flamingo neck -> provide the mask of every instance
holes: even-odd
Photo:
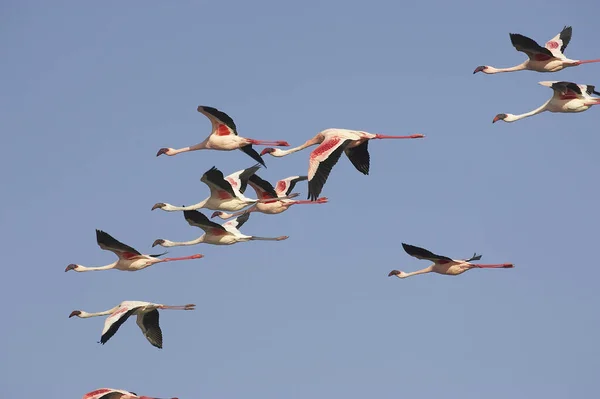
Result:
[[[165,211],[179,211],[194,210],[202,208],[206,205],[209,199],[209,198],[206,199],[196,204],[189,206],[181,206],[183,207],[176,206],[169,204],[165,204],[165,205],[162,209]]]
[[[114,308],[104,311],[100,312],[90,313],[83,311],[78,315],[78,317],[83,318],[89,318],[93,317],[110,315],[111,314],[119,308],[119,306],[115,306]]]
[[[108,265],[97,267],[88,267],[80,265],[76,265],[78,266],[74,269],[77,272],[84,272],[97,271],[113,269],[117,264],[119,262],[117,261]]]
[[[487,74],[492,74],[510,72],[518,71],[527,69],[528,61],[526,61],[523,63],[512,67],[504,68],[497,68],[490,66],[487,67],[483,72]]]
[[[433,266],[430,266],[423,269],[412,272],[407,273],[403,273],[402,278],[405,278],[417,275],[429,273],[433,271]]]
[[[548,103],[552,100],[548,101],[538,108],[526,113],[520,114],[519,115],[507,114],[507,117],[503,120],[506,122],[511,122],[515,121],[538,114],[547,110]]]
[[[287,150],[275,149],[276,150],[270,153],[273,156],[278,157],[282,157],[290,154],[296,152],[300,151],[306,148],[319,143],[320,142],[314,139],[312,139],[307,141],[303,144],[297,147],[292,148]]]
[[[180,242],[166,240],[160,245],[164,247],[186,246],[190,246],[195,245],[201,243],[205,241],[206,234],[204,234],[198,238],[197,239],[188,241]],[[169,259],[170,258],[166,258],[161,260],[162,261],[168,261],[165,259]]]

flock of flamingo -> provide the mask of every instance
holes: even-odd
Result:
[[[216,166],[207,170],[200,179],[210,189],[210,196],[197,204],[179,207],[163,202],[157,203],[151,208],[168,212],[181,211],[188,224],[204,231],[200,237],[188,241],[178,242],[159,238],[151,246],[174,247],[200,244],[227,245],[254,240],[284,241],[288,236],[264,237],[242,234],[240,230],[252,212],[279,214],[298,204],[325,204],[329,199],[320,195],[332,169],[343,153],[360,173],[369,175],[370,158],[368,146],[370,140],[383,139],[411,139],[424,138],[422,134],[395,136],[353,130],[332,128],[324,130],[300,146],[286,150],[272,147],[290,147],[286,141],[266,141],[241,137],[232,118],[218,109],[201,105],[196,109],[208,118],[212,125],[211,134],[199,144],[179,149],[161,148],[156,155],[174,156],[181,153],[202,150],[230,151],[241,150],[258,163],[225,176]],[[481,72],[488,74],[526,70],[541,72],[556,72],[568,67],[600,61],[600,59],[583,61],[566,58],[564,52],[571,39],[572,29],[569,25],[542,47],[533,40],[520,34],[510,34],[511,41],[516,50],[526,54],[528,59],[513,68],[497,68],[490,66],[478,66],[473,73]],[[99,343],[105,344],[129,317],[135,315],[137,324],[151,345],[162,349],[163,339],[159,319],[159,309],[194,310],[195,304],[175,306],[139,301],[125,301],[105,311],[92,313],[75,309],[68,317],[88,318],[98,316],[107,316]],[[600,103],[600,97],[591,97],[592,94],[600,95],[593,86],[563,81],[544,81],[539,83],[554,90],[554,96],[540,107],[530,112],[519,115],[500,113],[492,121],[511,122],[543,112],[582,112]],[[87,272],[114,269],[125,271],[137,271],[159,263],[203,258],[201,254],[175,258],[160,258],[167,252],[151,255],[143,254],[103,231],[96,229],[96,240],[101,249],[112,251],[118,257],[114,263],[99,267],[88,267],[78,264],[69,264],[65,271]],[[423,269],[409,273],[393,269],[388,275],[403,278],[431,272],[446,275],[458,275],[475,268],[514,268],[512,263],[492,264],[472,263],[482,258],[475,253],[470,259],[454,259],[434,253],[420,247],[402,243],[404,251],[414,258],[427,260],[434,263]],[[309,155],[307,175],[286,177],[273,185],[256,174],[261,166],[266,166],[262,157],[268,154],[274,157],[282,157],[314,145],[318,145]],[[130,399],[134,398],[157,399],[118,389],[102,388],[85,394],[82,399]],[[295,200],[299,194],[292,192],[298,183],[304,181],[308,183],[308,200]],[[244,196],[249,184],[255,192],[256,198]],[[221,224],[210,221],[213,217],[229,220]],[[214,210],[210,218],[198,209]],[[254,149],[254,145],[268,146],[259,153]]]

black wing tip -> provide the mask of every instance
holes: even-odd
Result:
[[[240,147],[240,150],[247,154],[249,156],[256,161],[261,165],[266,168],[266,165],[264,160],[262,156],[253,148],[252,144],[249,144],[242,147]]]

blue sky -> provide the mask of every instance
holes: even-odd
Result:
[[[600,85],[600,65],[590,64],[551,74],[523,72],[490,76],[471,73],[477,65],[513,66],[526,59],[510,45],[508,32],[521,33],[543,43],[571,24],[574,36],[565,54],[574,59],[598,58],[598,1],[582,0],[576,6],[553,0],[486,2],[301,1],[293,2],[268,1],[86,2],[4,1],[0,7],[2,156],[0,230],[3,247],[2,303],[0,397],[80,398],[85,392],[107,386],[155,396],[187,398],[406,398],[459,397],[465,399],[590,397],[596,390],[600,359],[597,284],[600,272],[593,256],[598,236],[598,108],[576,115],[546,113],[511,124],[490,122],[498,112],[521,113],[537,108],[553,93],[536,83],[545,79]],[[103,266],[116,258],[96,245],[94,229],[99,228],[147,254],[154,239],[193,240],[202,232],[187,225],[180,213],[150,212],[153,203],[191,204],[206,198],[208,190],[198,179],[213,165],[230,174],[254,163],[242,152],[200,152],[156,158],[158,148],[187,146],[202,141],[210,131],[209,120],[195,110],[199,104],[216,107],[233,117],[242,136],[300,144],[325,128],[337,127],[389,134],[425,133],[426,139],[370,143],[371,175],[363,176],[342,156],[324,188],[329,204],[298,206],[278,216],[253,214],[243,228],[245,233],[267,236],[290,235],[287,241],[242,243],[227,247],[205,245],[170,249],[173,257],[202,252],[204,259],[158,265],[139,272],[63,273],[69,262]],[[164,350],[152,348],[131,319],[104,347],[98,343],[104,319],[68,319],[71,310],[102,311],[124,300],[139,300],[170,304],[197,303],[195,312],[163,311]],[[403,253],[401,241],[458,259],[480,252],[484,263],[515,262],[513,270],[475,270],[458,277],[426,275],[403,280],[386,277],[391,269],[412,271],[428,265]],[[258,175],[271,181],[307,172],[308,150],[280,159],[269,157]],[[306,183],[296,187],[306,197]]]

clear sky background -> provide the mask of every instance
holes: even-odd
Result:
[[[544,114],[511,124],[491,122],[496,113],[522,113],[538,107],[553,94],[538,81],[565,80],[600,86],[600,64],[590,64],[551,74],[524,72],[496,75],[471,74],[478,65],[514,66],[526,59],[510,45],[509,32],[523,33],[542,44],[570,24],[574,35],[565,55],[577,59],[600,58],[597,0],[580,0],[571,5],[556,0],[456,1],[177,1],[88,2],[2,1],[0,17],[1,70],[0,117],[2,131],[0,233],[2,244],[0,397],[9,398],[75,399],[99,387],[114,387],[148,395],[181,398],[447,398],[478,399],[591,397],[599,391],[600,358],[596,248],[598,237],[599,108],[579,114]],[[426,139],[371,142],[371,175],[363,176],[342,156],[321,193],[331,199],[327,205],[299,205],[280,215],[252,214],[242,232],[266,236],[290,235],[288,241],[242,243],[227,247],[204,245],[169,250],[172,257],[202,252],[204,259],[159,265],[137,272],[64,273],[69,262],[97,266],[114,262],[115,256],[97,247],[94,229],[100,228],[146,254],[155,239],[190,240],[203,232],[186,224],[182,214],[149,210],[156,201],[190,205],[206,198],[209,189],[198,179],[213,165],[228,174],[255,164],[243,152],[199,152],[156,158],[158,148],[188,146],[202,141],[210,132],[210,121],[195,110],[198,105],[214,106],[233,116],[241,136],[289,141],[295,147],[325,128],[337,127],[389,134],[425,133]],[[104,347],[98,343],[105,318],[68,319],[71,310],[103,311],[127,299],[177,305],[195,302],[195,312],[163,311],[164,350],[150,346],[132,318]],[[413,271],[429,265],[403,253],[401,241],[460,259],[480,252],[484,263],[515,262],[515,270],[474,270],[457,277],[426,275],[403,280],[386,277],[390,269]],[[264,157],[268,166],[257,174],[270,181],[307,172],[309,150],[283,158]],[[306,182],[295,188],[306,198]]]

